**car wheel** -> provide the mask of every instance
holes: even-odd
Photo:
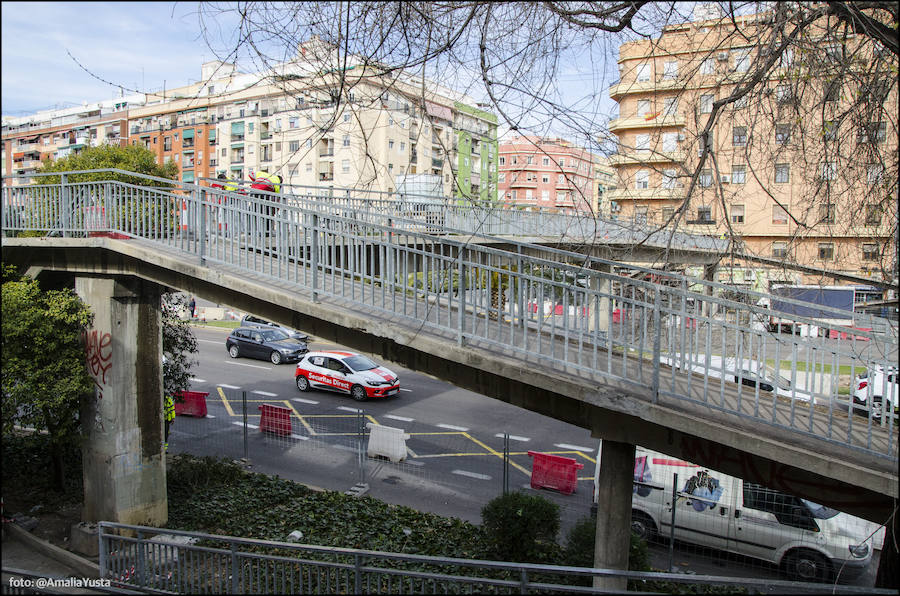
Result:
[[[656,534],[656,526],[652,519],[647,514],[640,512],[632,512],[631,527],[631,531],[644,541],[650,541]]]
[[[307,378],[302,375],[298,375],[295,380],[298,390],[302,392],[307,392],[310,388],[310,384]]]
[[[826,582],[830,581],[831,573],[831,566],[827,559],[820,554],[814,551],[803,549],[798,549],[789,552],[784,557],[782,565],[787,575],[793,579],[798,581],[813,582]]]
[[[271,361],[274,365],[278,365],[282,363],[283,358],[280,352],[276,351],[273,350],[270,355],[270,359]]]
[[[239,356],[239,349],[237,345],[232,345],[228,350],[230,357],[234,358],[238,358]]]
[[[364,401],[367,397],[365,389],[360,385],[354,385],[351,389],[351,396],[354,400],[359,401]]]
[[[883,401],[881,396],[874,396],[872,399],[871,413],[873,421],[874,420],[880,421],[882,417],[883,411]]]

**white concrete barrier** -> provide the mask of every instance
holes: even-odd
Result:
[[[403,429],[379,425],[368,422],[366,426],[370,432],[367,453],[368,457],[381,456],[388,458],[391,462],[396,463],[407,458],[406,440],[411,436],[403,431]]]

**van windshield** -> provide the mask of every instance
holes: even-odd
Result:
[[[829,519],[837,516],[840,512],[829,507],[821,505],[805,499],[800,499],[807,507],[815,519]]]

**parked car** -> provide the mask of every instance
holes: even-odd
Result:
[[[728,382],[735,382],[754,389],[758,383],[760,391],[773,392],[779,396],[801,401],[809,401],[815,397],[798,383],[793,387],[790,381],[768,364],[761,364],[755,360],[743,359],[739,361],[735,358],[698,354],[676,354],[672,356],[660,357],[660,363],[678,369],[684,369],[714,379],[724,378]]]
[[[265,320],[254,315],[246,314],[241,320],[240,327],[252,327],[272,329],[278,329],[282,331],[290,337],[307,343],[310,341],[309,336],[293,329]]]
[[[356,401],[362,401],[368,398],[388,397],[397,394],[400,386],[398,376],[391,370],[377,364],[365,356],[351,352],[335,351],[315,351],[307,353],[298,364],[295,373],[295,382],[298,389],[305,392],[312,388],[325,389],[350,394]]]
[[[272,328],[240,327],[233,330],[226,340],[226,348],[231,358],[246,357],[268,360],[277,365],[286,362],[297,362],[309,351],[306,342],[290,337],[280,329]]]
[[[854,408],[855,412],[868,416],[870,409],[873,420],[881,420],[885,401],[887,402],[889,409],[893,409],[895,419],[897,417],[900,392],[900,386],[898,386],[898,368],[889,366],[886,371],[883,367],[878,366],[858,375],[854,382],[852,389]],[[871,408],[867,406],[871,402]]]

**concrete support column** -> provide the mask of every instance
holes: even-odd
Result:
[[[714,282],[718,266],[718,264],[713,263],[704,265],[704,280],[708,282]],[[712,302],[704,301],[703,316],[709,317],[714,314]],[[710,286],[706,286],[705,292],[707,296],[713,296],[713,288]]]
[[[86,353],[88,369],[95,382],[95,395],[83,408],[82,417],[86,439],[83,449],[84,520],[160,526],[167,522],[166,478],[163,439],[160,296],[162,287],[134,278],[103,278],[77,277],[76,292],[91,308],[94,314],[93,328],[88,330],[86,338]]]
[[[611,280],[607,277],[592,276],[590,279],[590,289],[600,293],[599,298],[591,303],[591,308],[589,322],[589,331],[597,330],[604,333],[609,337],[610,329],[610,308]],[[610,273],[612,268],[608,265],[595,265],[591,268],[605,273]]]
[[[601,450],[597,482],[598,486],[597,515],[594,560],[594,567],[627,571],[630,546],[632,493],[633,486],[635,449],[634,444],[603,440]],[[618,592],[624,592],[628,586],[626,578],[595,577],[593,587]]]

